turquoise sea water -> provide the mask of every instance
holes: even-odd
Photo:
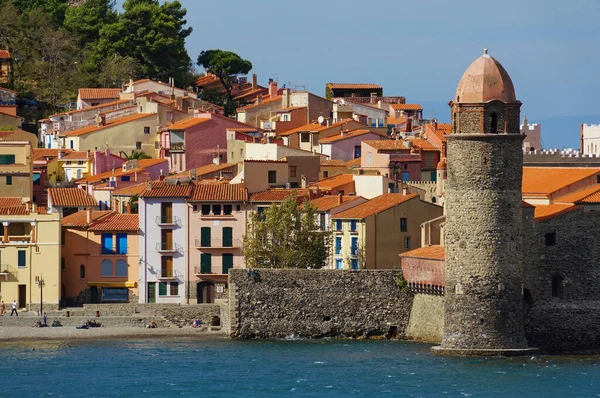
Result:
[[[513,359],[462,359],[434,357],[429,351],[430,345],[395,341],[233,341],[222,339],[181,339],[108,340],[93,342],[48,342],[0,343],[0,397],[108,397],[185,396],[208,397],[264,397],[287,396],[332,397],[358,396],[473,397],[529,397],[600,396],[600,357],[555,357],[541,356]]]

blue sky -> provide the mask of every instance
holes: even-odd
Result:
[[[553,0],[502,0],[499,7],[493,7],[491,2],[476,0],[410,0],[372,0],[367,2],[332,0],[283,1],[279,0],[241,1],[234,0],[213,2],[193,0],[179,0],[188,11],[187,20],[194,30],[187,42],[188,51],[194,62],[201,50],[217,48],[234,51],[254,63],[252,73],[257,73],[261,84],[266,84],[269,77],[277,78],[281,84],[304,86],[315,94],[324,95],[325,82],[375,83],[384,86],[384,95],[403,95],[410,102],[423,102],[425,116],[436,116],[443,120],[449,119],[448,101],[452,99],[458,82],[465,68],[488,47],[491,55],[501,62],[511,76],[519,99],[523,102],[522,113],[526,113],[530,122],[543,121],[543,136],[554,146],[577,145],[579,121],[600,123],[600,79],[596,79],[600,57],[600,25],[596,22],[600,11],[600,0],[572,0],[568,2]],[[559,129],[560,121],[553,127],[551,120],[567,120],[572,121]]]

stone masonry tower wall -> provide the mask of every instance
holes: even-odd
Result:
[[[523,266],[522,249],[523,242],[522,219],[522,138],[519,129],[519,111],[521,104],[516,99],[510,78],[501,65],[486,53],[468,68],[459,85],[455,100],[451,102],[453,131],[447,138],[447,179],[445,189],[446,219],[445,241],[446,245],[445,320],[443,341],[436,353],[451,355],[484,355],[507,354],[528,348],[524,333],[522,293]]]

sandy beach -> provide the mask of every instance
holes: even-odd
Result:
[[[190,327],[176,328],[159,328],[153,329],[138,327],[105,327],[85,329],[77,329],[74,327],[48,327],[42,328],[30,327],[6,326],[0,328],[0,341],[21,341],[56,340],[70,340],[74,339],[79,340],[92,340],[122,338],[184,337],[192,337],[205,338],[209,336],[218,337],[225,337],[224,331],[212,331],[205,328],[194,328]]]

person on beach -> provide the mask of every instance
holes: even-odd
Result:
[[[197,328],[201,326],[201,321],[198,319],[196,319],[193,324],[192,326],[195,328]]]
[[[18,316],[17,307],[17,303],[15,299],[12,304],[12,306],[11,317],[13,314],[17,314],[15,315]]]
[[[47,325],[47,316],[45,312],[43,314],[43,326],[46,327]]]
[[[4,301],[2,301],[0,307],[0,315],[2,315],[2,317],[5,313],[6,312],[5,307]]]

